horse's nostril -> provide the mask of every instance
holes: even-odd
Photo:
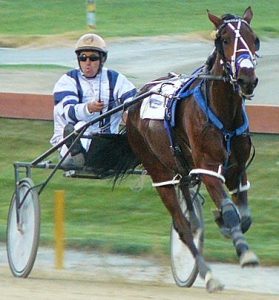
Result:
[[[241,78],[239,78],[238,77],[237,82],[240,86],[244,86],[245,84],[245,80]]]
[[[256,78],[254,82],[254,89],[258,84],[258,78]]]

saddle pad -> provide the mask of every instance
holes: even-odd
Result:
[[[151,91],[161,94],[155,94],[155,93],[148,97],[143,100],[140,111],[140,115],[141,119],[151,119],[164,120],[165,112],[167,101],[173,97],[181,86],[184,82],[179,78],[174,79],[176,80],[164,81],[159,83],[152,87]]]

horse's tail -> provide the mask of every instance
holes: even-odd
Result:
[[[87,165],[92,166],[93,172],[97,175],[102,178],[113,178],[113,187],[119,179],[121,180],[135,169],[140,163],[139,159],[135,155],[132,150],[128,142],[127,135],[125,129],[119,134],[102,134],[94,136],[92,143],[93,151],[89,151],[90,155],[87,159]]]

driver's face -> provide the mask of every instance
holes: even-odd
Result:
[[[99,69],[101,61],[100,60],[100,53],[96,51],[82,51],[78,56],[80,67],[86,77],[95,77]]]

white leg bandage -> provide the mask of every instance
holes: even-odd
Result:
[[[246,185],[242,185],[240,182],[239,188],[234,189],[234,190],[228,192],[231,194],[231,195],[236,193],[238,192],[242,192],[246,191],[250,189],[250,183],[251,182],[247,181]]]
[[[224,183],[225,183],[225,179],[221,172],[222,172],[222,165],[220,165],[217,172],[211,170],[196,168],[198,169],[194,169],[189,172],[189,175],[207,175],[215,177],[219,179]]]

